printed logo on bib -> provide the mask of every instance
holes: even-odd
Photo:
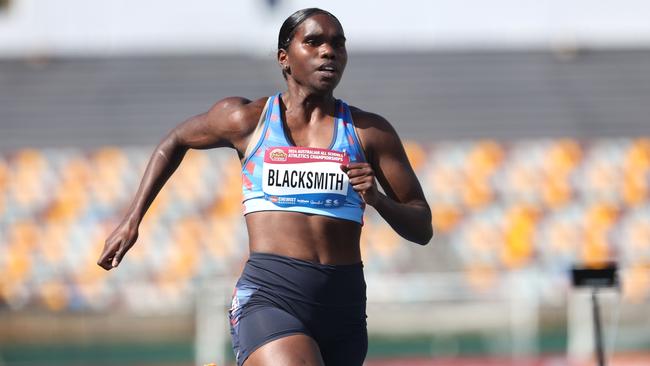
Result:
[[[319,208],[330,208],[342,206],[345,202],[348,190],[349,180],[348,176],[340,169],[340,164],[349,164],[349,156],[342,152],[325,149],[298,147],[287,146],[289,147],[270,147],[266,149],[264,157],[262,183],[262,188],[266,199],[279,206],[301,206]]]
[[[288,155],[283,149],[279,148],[275,148],[270,151],[269,155],[269,159],[275,162],[285,162],[287,159]]]

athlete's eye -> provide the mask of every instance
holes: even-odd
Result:
[[[345,47],[346,39],[347,38],[340,36],[342,37],[335,37],[332,43],[334,47],[339,48]]]

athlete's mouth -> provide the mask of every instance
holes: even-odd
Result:
[[[333,73],[333,74],[338,72],[338,68],[335,64],[331,63],[326,63],[321,65],[317,68],[317,72],[318,71],[329,73]]]

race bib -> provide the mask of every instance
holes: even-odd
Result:
[[[262,190],[266,199],[279,206],[301,206],[319,208],[330,208],[342,206],[345,202],[348,190],[349,180],[348,176],[341,170],[340,165],[349,163],[349,157],[346,153],[325,149],[287,146],[289,147],[270,147],[266,149],[264,157]]]

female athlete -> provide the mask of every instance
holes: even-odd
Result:
[[[347,63],[346,40],[341,24],[335,16],[321,9],[311,8],[298,11],[286,19],[279,32],[277,59],[286,82],[286,91],[273,96],[252,101],[241,97],[229,97],[218,102],[208,111],[193,117],[174,128],[156,148],[149,161],[140,186],[128,212],[121,223],[107,239],[97,264],[107,270],[117,267],[138,236],[138,227],[146,211],[164,184],[180,164],[187,150],[226,147],[235,149],[242,164],[242,185],[250,254],[236,287],[229,313],[233,346],[238,365],[362,365],[367,351],[366,310],[366,290],[360,252],[360,236],[365,205],[371,205],[400,236],[423,246],[432,238],[431,214],[420,185],[408,160],[399,137],[389,122],[380,116],[351,106],[332,96]],[[377,180],[386,194],[377,190]]]

